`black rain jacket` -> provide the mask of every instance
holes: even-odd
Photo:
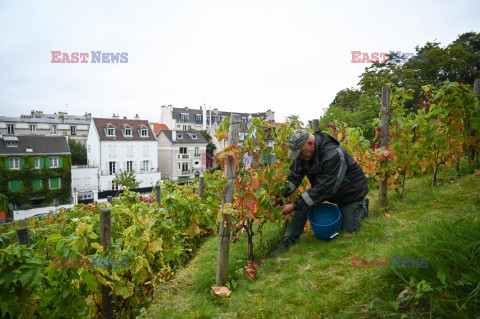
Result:
[[[291,183],[282,196],[287,197],[294,193],[306,175],[312,186],[298,198],[294,204],[294,210],[297,211],[306,209],[316,204],[327,200],[340,206],[342,206],[363,200],[368,192],[367,180],[361,167],[349,153],[341,147],[339,141],[324,132],[316,132],[314,135],[316,144],[314,154],[311,160],[307,161],[299,158],[295,159],[290,167],[291,174],[286,179]]]

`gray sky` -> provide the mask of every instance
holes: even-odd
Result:
[[[480,30],[480,4],[479,0],[465,1],[280,1],[229,1],[223,0],[199,1],[24,1],[0,0],[0,115],[17,116],[30,113],[33,109],[51,113],[67,110],[69,114],[83,114],[90,111],[95,117],[109,117],[114,113],[131,118],[137,113],[144,119],[159,121],[161,104],[197,108],[202,104],[227,111],[257,112],[270,109],[276,112],[276,121],[283,121],[287,115],[298,114],[303,121],[319,117],[341,89],[356,86],[360,75],[369,64],[351,64],[351,51],[374,52],[403,51],[414,52],[415,46],[436,40],[444,46],[452,42],[461,33]],[[128,52],[128,63],[97,64],[87,63],[51,64],[51,50],[69,53],[99,51],[111,53]]]

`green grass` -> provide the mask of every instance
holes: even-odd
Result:
[[[423,317],[472,318],[480,315],[480,176],[478,169],[474,174],[459,177],[449,176],[449,171],[445,169],[440,176],[445,182],[434,187],[430,186],[431,176],[427,175],[407,180],[403,200],[392,190],[389,195],[390,217],[384,217],[378,206],[378,191],[370,191],[370,214],[362,223],[360,231],[354,234],[341,233],[338,238],[330,242],[323,242],[316,239],[311,230],[303,234],[299,243],[286,252],[276,257],[268,257],[270,249],[280,241],[284,230],[277,224],[271,224],[265,232],[264,245],[255,244],[257,255],[264,248],[257,280],[252,281],[246,278],[243,267],[246,263],[246,240],[242,238],[235,244],[230,244],[229,283],[233,293],[227,298],[217,297],[210,288],[215,285],[216,262],[218,242],[216,237],[207,240],[196,256],[185,269],[179,272],[174,279],[158,290],[152,305],[144,315],[149,318],[343,318]],[[394,256],[428,258],[428,268],[390,268],[352,268],[352,256],[387,258]],[[408,287],[414,294],[400,303],[395,302],[400,292]]]

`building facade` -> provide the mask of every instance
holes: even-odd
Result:
[[[199,132],[194,131],[161,130],[157,138],[158,147],[158,166],[164,178],[170,180],[179,182],[192,180],[202,174],[206,168],[206,147],[208,143],[206,139]]]
[[[40,135],[63,136],[67,136],[80,142],[85,145],[88,134],[89,126],[91,118],[91,114],[87,112],[84,116],[70,115],[65,112],[60,112],[52,114],[45,114],[41,111],[32,111],[30,115],[22,115],[19,117],[12,117],[0,116],[0,134],[5,136],[12,135]]]
[[[113,182],[116,174],[123,171],[134,172],[136,177],[136,181],[140,183],[139,187],[150,187],[156,184],[162,178],[158,168],[157,140],[147,120],[132,119],[106,118],[92,118],[87,141],[87,148],[88,168],[97,168],[97,190],[101,191],[118,189],[118,185]],[[81,178],[82,174],[78,176]]]
[[[8,197],[8,201],[20,207],[26,205],[53,204],[69,203],[71,198],[71,158],[67,138],[59,136],[19,136],[9,135],[0,137],[0,188],[0,192]]]
[[[181,130],[206,130],[210,132],[215,130],[222,121],[227,117],[231,117],[232,114],[236,114],[240,115],[242,123],[246,124],[254,118],[260,118],[271,121],[275,121],[275,113],[269,109],[265,112],[254,113],[232,112],[220,111],[216,108],[212,109],[207,109],[206,105],[202,106],[198,109],[186,108],[175,108],[171,105],[165,106],[164,104],[161,108],[160,123],[165,125],[172,130],[180,131]]]

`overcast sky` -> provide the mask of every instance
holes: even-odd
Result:
[[[339,90],[356,86],[360,75],[368,64],[351,64],[351,51],[374,52],[402,51],[414,52],[415,46],[436,40],[446,46],[462,33],[480,30],[480,1],[309,1],[249,1],[207,1],[24,1],[0,0],[0,115],[19,116],[35,109],[50,113],[66,110],[70,114],[92,113],[96,117],[109,117],[114,113],[131,118],[136,114],[151,121],[159,121],[161,105],[197,108],[202,104],[227,111],[255,112],[273,109],[277,121],[283,121],[289,114],[298,114],[303,121],[319,117],[329,105]],[[51,51],[80,52],[128,53],[128,63],[95,64],[88,58],[89,63],[52,63]]]

